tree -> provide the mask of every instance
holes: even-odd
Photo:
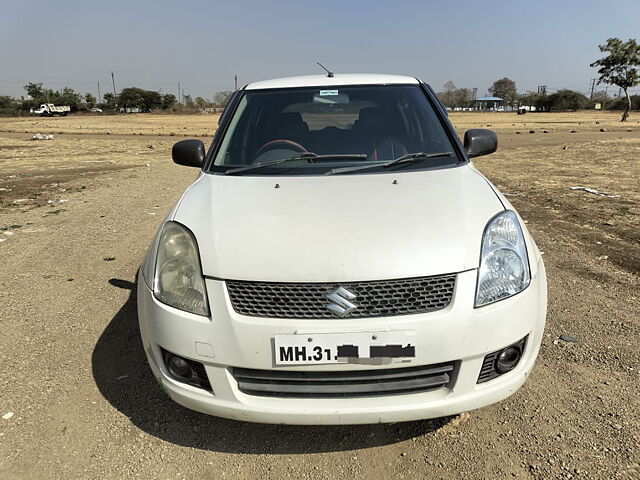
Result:
[[[161,108],[162,104],[162,96],[159,92],[152,90],[142,90],[142,96],[141,109],[144,111],[152,111],[150,110]]]
[[[120,106],[126,109],[131,109],[136,108],[143,112],[147,112],[162,106],[162,97],[160,93],[156,91],[142,89],[135,87],[127,87],[120,92],[119,99]]]
[[[40,104],[51,102],[54,94],[53,90],[44,88],[42,83],[29,82],[24,88],[31,100],[27,99],[23,100],[21,107],[23,111],[28,111],[32,108],[37,108]]]
[[[599,76],[598,83],[606,83],[611,85],[615,85],[624,90],[627,103],[622,115],[621,122],[626,121],[629,115],[629,111],[631,107],[631,100],[627,89],[640,84],[640,75],[637,68],[640,67],[640,47],[635,39],[629,39],[626,43],[617,38],[608,38],[606,44],[598,46],[601,52],[607,52],[608,55],[590,64],[590,67],[599,67],[598,72]]]
[[[103,106],[108,109],[115,109],[116,105],[116,99],[114,94],[109,92],[106,92],[103,96]]]
[[[84,104],[80,94],[73,89],[69,87],[65,87],[60,91],[55,92],[51,97],[51,102],[57,105],[67,105],[71,107],[71,111],[75,111],[79,110],[84,109]]]
[[[207,100],[202,97],[198,96],[197,98],[196,96],[195,103],[196,105],[199,110],[203,111],[208,107],[208,103]]]
[[[190,94],[186,94],[184,95],[183,96],[183,102],[186,109],[191,110],[195,109],[195,103],[192,98]]]
[[[31,100],[27,99],[23,99],[21,107],[24,110],[29,110],[29,108],[36,107],[40,104],[47,103],[52,103],[61,106],[70,106],[72,111],[84,110],[86,108],[82,96],[70,87],[65,87],[61,90],[55,91],[49,88],[45,88],[42,83],[29,82],[24,88]]]
[[[565,89],[548,96],[547,100],[549,104],[549,111],[559,111],[576,110],[584,108],[589,104],[589,99],[584,94],[571,90]]]
[[[213,102],[216,107],[223,108],[225,107],[233,94],[233,92],[229,90],[224,90],[226,91],[220,91],[215,94],[213,98]]]
[[[452,92],[456,90],[457,88],[454,82],[450,80],[446,82],[443,87],[445,92]]]
[[[539,105],[544,97],[535,92],[527,91],[525,94],[519,95],[518,99],[519,105],[524,106],[535,106],[536,110],[540,110]]]
[[[451,108],[456,106],[456,92],[457,88],[453,81],[447,81],[443,87],[443,91],[438,93],[438,96],[445,107]]]
[[[128,87],[122,89],[118,97],[118,102],[120,106],[126,110],[131,109],[138,108],[142,108],[143,98],[143,90],[139,88],[135,87]]]
[[[594,92],[594,93],[591,99],[594,103],[604,103],[611,100],[609,96],[606,91],[601,90]]]
[[[513,104],[517,98],[517,92],[516,83],[512,80],[504,76],[503,78],[495,81],[489,89],[489,93],[494,96],[501,98],[510,104]]]
[[[586,108],[590,102],[588,98],[582,93],[572,90],[564,89],[550,95],[543,95],[533,92],[528,92],[518,97],[519,104],[523,106],[535,106],[537,111],[561,111],[576,110]]]
[[[0,95],[0,113],[5,114],[10,114],[14,113],[18,110],[17,107],[17,102],[10,96]]]
[[[88,108],[94,108],[96,103],[96,97],[89,93],[86,93],[85,96],[85,102]]]
[[[628,102],[626,98],[621,97],[611,101],[608,107],[611,110],[625,110],[628,106]],[[630,95],[629,99],[631,100],[631,110],[640,110],[640,95]]]
[[[467,107],[472,106],[473,100],[473,94],[471,90],[467,88],[456,88],[454,81],[447,81],[443,87],[444,91],[436,93],[437,95],[444,106],[449,108],[460,107]]]
[[[606,91],[600,90],[601,91],[597,91],[592,95],[591,102],[592,106],[594,106],[599,103],[600,104],[602,109],[605,109],[607,106],[611,101],[611,97],[609,97]]]
[[[43,98],[45,94],[44,88],[42,83],[35,83],[31,82],[24,86],[24,88],[28,95],[34,100],[39,100]]]
[[[175,95],[171,94],[164,94],[162,97],[162,102],[161,107],[163,110],[167,110],[171,109],[176,106],[177,102]]]
[[[468,107],[472,106],[473,102],[473,93],[470,89],[466,88],[460,88],[455,91],[455,101],[457,106],[462,107]]]

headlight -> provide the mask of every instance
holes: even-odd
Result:
[[[523,233],[514,211],[505,211],[492,219],[488,224],[483,235],[480,264],[476,291],[475,306],[479,307],[509,297],[525,289],[530,284],[530,272],[528,258]]]
[[[209,311],[205,284],[202,273],[197,245],[195,239],[189,230],[176,222],[167,222],[162,231],[157,251],[154,280],[154,295],[159,301],[179,309],[200,315],[209,316]]]

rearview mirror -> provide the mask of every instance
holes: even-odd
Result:
[[[183,140],[174,144],[172,148],[172,158],[175,163],[181,165],[202,168],[204,164],[205,152],[205,146],[201,140]]]
[[[464,148],[467,155],[470,158],[486,155],[493,153],[497,150],[498,144],[497,136],[494,131],[486,129],[470,129],[465,132],[464,139]]]

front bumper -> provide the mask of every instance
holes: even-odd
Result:
[[[477,271],[458,273],[453,301],[446,309],[430,313],[382,318],[319,320],[266,319],[239,315],[233,310],[223,281],[206,279],[211,311],[211,319],[187,313],[158,302],[141,275],[138,282],[138,311],[143,345],[154,376],[173,400],[189,408],[205,413],[238,420],[266,423],[305,424],[349,424],[395,422],[441,417],[475,409],[500,401],[518,390],[532,370],[542,339],[546,314],[546,280],[544,267],[540,261],[537,273],[526,290],[508,299],[477,309],[473,308]],[[240,391],[230,367],[266,370],[274,369],[271,338],[278,334],[296,334],[385,331],[386,330],[416,330],[416,357],[411,363],[374,366],[348,364],[287,367],[287,370],[321,371],[379,369],[457,361],[458,367],[450,386],[422,393],[354,398],[277,398],[249,395]],[[527,344],[522,359],[514,370],[490,381],[478,385],[477,380],[485,355],[512,344],[527,336]],[[162,359],[161,348],[181,356],[203,363],[212,388],[211,392],[176,381],[167,372]]]

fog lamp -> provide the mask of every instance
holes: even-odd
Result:
[[[518,347],[510,346],[501,351],[496,360],[496,370],[502,374],[510,371],[514,369],[517,365],[520,359],[521,355],[521,351]]]
[[[178,356],[174,355],[169,355],[167,361],[167,366],[170,373],[174,376],[180,378],[190,379],[192,377],[192,373],[190,364],[184,359]]]

